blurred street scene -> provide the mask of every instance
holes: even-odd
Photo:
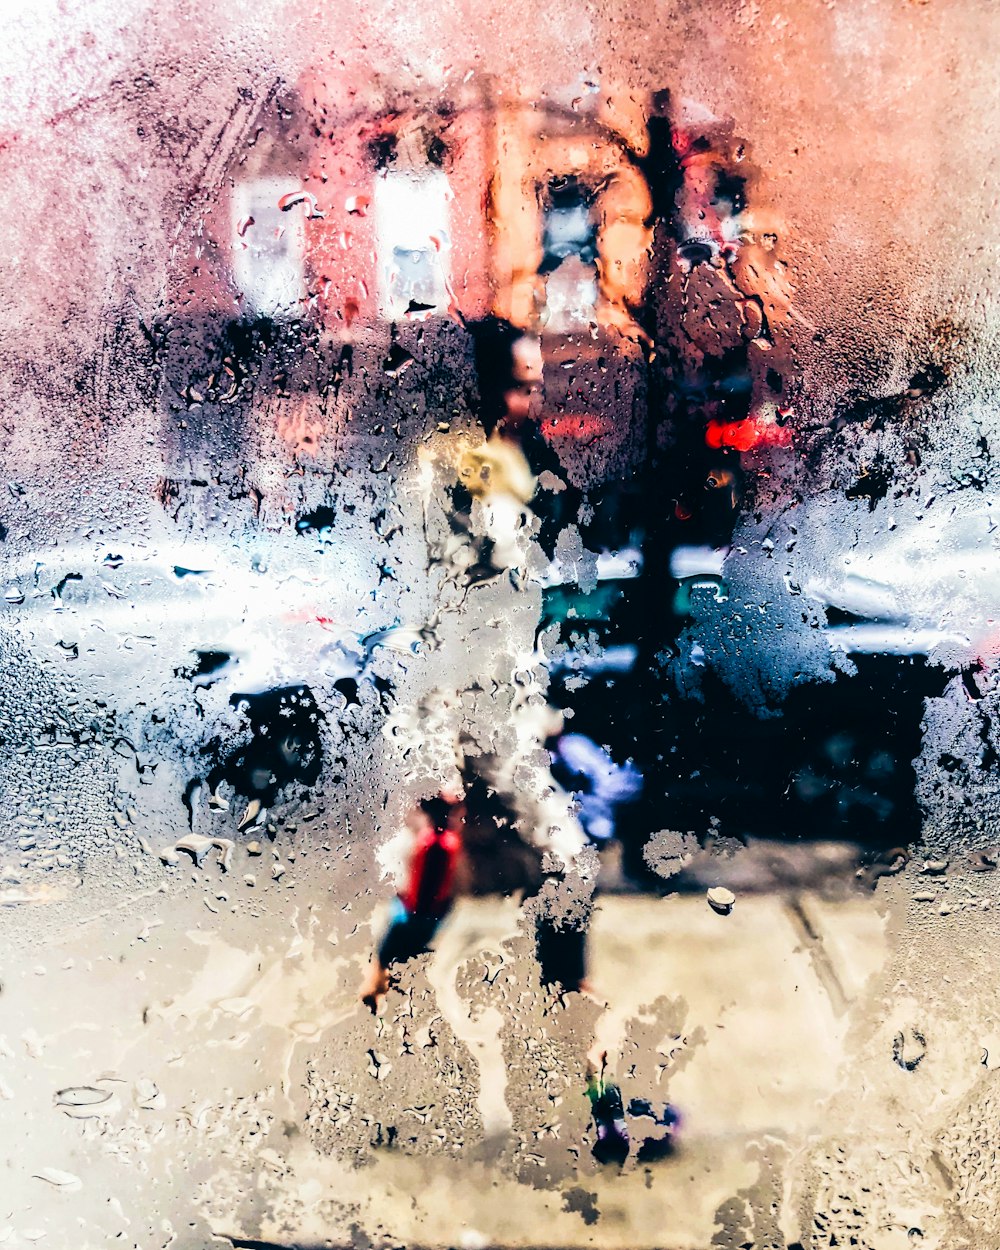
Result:
[[[0,815],[0,1243],[7,1247],[620,1247],[671,1250],[984,1250],[1000,1241],[992,1124],[1000,1041],[995,932],[1000,711],[996,502],[997,248],[983,154],[1000,128],[988,54],[998,29],[972,0],[947,13],[930,5],[664,7],[651,15],[595,6],[313,7],[275,0],[248,12],[86,2],[17,19],[5,52],[0,144],[8,220],[0,369]]]

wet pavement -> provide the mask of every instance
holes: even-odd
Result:
[[[543,1227],[546,1246],[668,1246],[686,1250],[709,1245],[723,1200],[759,1180],[761,1150],[790,1150],[825,1131],[825,1102],[839,1085],[859,999],[884,961],[886,938],[881,910],[871,893],[830,899],[814,892],[739,895],[731,915],[717,916],[700,894],[661,898],[607,894],[599,899],[589,944],[595,1003],[576,994],[558,998],[526,983],[516,991],[525,1018],[544,1000],[542,1039],[568,1013],[567,1045],[605,1049],[627,1097],[668,1098],[684,1115],[678,1153],[655,1164],[600,1169],[589,1159],[589,1126],[582,1089],[567,1085],[553,1106],[552,1134],[580,1131],[577,1174],[509,1147],[524,1125],[517,1101],[537,1077],[528,1062],[513,1064],[504,1021],[511,999],[489,994],[520,940],[516,899],[463,899],[442,929],[432,957],[407,968],[378,1021],[362,1012],[356,993],[381,911],[364,899],[337,907],[314,893],[304,902],[278,880],[273,887],[286,922],[262,927],[251,909],[216,915],[189,890],[132,897],[86,923],[52,926],[4,977],[0,1062],[5,1170],[0,1224],[17,1248],[42,1231],[50,1244],[102,1245],[121,1234],[143,1244],[207,1244],[212,1233],[239,1244],[356,1244],[361,1231],[381,1245],[536,1246]],[[310,1064],[333,1039],[344,1071],[371,1053],[373,1085],[406,1053],[392,1054],[393,1021],[408,1014],[419,1029],[472,1057],[481,1132],[463,1150],[423,1153],[385,1146],[350,1160],[295,1127],[322,1111],[305,1096]],[[440,1089],[423,1090],[431,1122]],[[222,869],[207,863],[205,871],[225,893]],[[187,1211],[192,1222],[185,1230],[169,1212]],[[236,872],[254,864],[240,846]]]

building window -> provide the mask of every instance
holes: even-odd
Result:
[[[596,260],[597,256],[597,226],[594,218],[592,193],[573,176],[551,180],[543,203],[543,255],[538,273],[545,278],[545,326],[550,332],[565,333],[591,323],[596,319],[595,309],[598,296]]]
[[[544,275],[553,272],[565,259],[575,256],[586,265],[594,265],[597,254],[597,228],[593,216],[593,196],[575,177],[556,178],[549,184],[543,207],[543,258],[539,272]]]
[[[236,182],[233,198],[233,220],[234,276],[247,316],[280,319],[294,319],[302,316],[305,293],[304,271],[305,245],[304,222],[308,204],[293,202],[283,210],[297,186],[293,179],[263,178]]]
[[[448,203],[451,193],[446,175],[439,171],[389,171],[378,174],[375,185],[375,202],[378,256],[380,307],[383,316],[390,320],[417,319],[443,312],[447,308],[450,261],[450,238],[448,228]]]

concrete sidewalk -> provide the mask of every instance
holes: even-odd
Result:
[[[25,1250],[39,1231],[54,1245],[103,1246],[122,1234],[141,1246],[202,1246],[215,1235],[251,1244],[456,1246],[641,1247],[704,1250],[719,1227],[719,1210],[734,1194],[758,1183],[769,1141],[795,1145],[823,1127],[823,1101],[837,1088],[854,998],[884,955],[882,920],[870,896],[825,902],[816,895],[739,897],[731,916],[718,917],[701,897],[606,896],[599,901],[590,941],[593,981],[606,1009],[569,994],[565,1007],[539,996],[514,900],[463,899],[443,929],[433,957],[414,966],[407,992],[391,995],[384,1020],[372,1021],[355,997],[371,941],[358,915],[333,909],[313,887],[289,907],[286,924],[260,925],[254,913],[215,917],[195,897],[139,901],[95,928],[76,931],[5,969],[0,1059],[4,1096],[0,1229],[10,1229],[9,1250]],[[380,1055],[401,1074],[409,1064],[433,1131],[436,1106],[448,1097],[432,1064],[452,1055],[470,1144],[463,1149],[370,1149],[355,1158],[319,1147],[304,1126],[327,1117],[338,1142],[375,1114],[384,1075],[365,1055]],[[585,1051],[597,1038],[628,1098],[670,1099],[685,1117],[678,1154],[650,1167],[599,1168],[590,1157],[589,1113],[580,1078]],[[342,1128],[304,1091],[310,1064],[343,1081],[354,1102]],[[538,1062],[559,1078],[549,1099],[537,1073]],[[66,1091],[82,1089],[93,1105],[65,1106]]]

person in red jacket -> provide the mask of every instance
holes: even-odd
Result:
[[[457,867],[462,850],[461,825],[463,810],[459,802],[442,795],[421,801],[417,812],[415,839],[405,883],[393,902],[389,925],[377,950],[370,975],[362,991],[362,1000],[374,1013],[389,987],[389,971],[392,965],[404,962],[425,951],[454,901]]]

